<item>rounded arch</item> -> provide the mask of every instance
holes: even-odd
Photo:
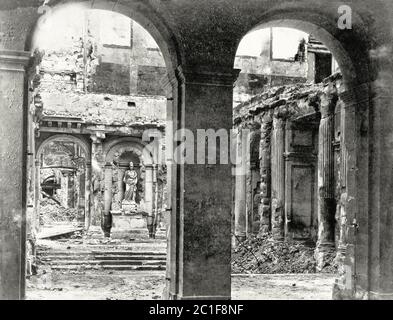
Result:
[[[38,160],[43,150],[49,143],[54,142],[72,142],[77,144],[82,147],[83,150],[86,156],[86,163],[89,164],[90,162],[91,157],[90,146],[83,140],[75,136],[67,134],[57,134],[52,136],[51,136],[42,141],[39,145],[36,152],[36,160]]]
[[[366,38],[367,31],[361,18],[353,12],[353,26],[352,30],[339,30],[336,19],[338,15],[334,16],[329,12],[319,12],[296,3],[292,7],[284,9],[280,8],[273,9],[266,12],[260,17],[259,21],[246,31],[241,37],[237,39],[237,48],[245,35],[250,32],[259,29],[273,27],[284,27],[296,29],[311,34],[323,43],[330,51],[337,62],[343,75],[344,85],[347,90],[372,81],[373,76],[371,71]],[[361,41],[358,34],[362,34],[362,39]]]
[[[153,164],[153,159],[151,153],[147,149],[145,144],[136,138],[130,137],[123,137],[125,138],[120,138],[110,141],[104,145],[103,149],[103,153],[105,156],[105,164],[111,164],[116,155],[116,153],[120,155],[125,152],[131,152],[138,156],[141,161],[140,162],[146,165],[150,165]]]
[[[58,0],[54,0],[49,5],[49,10],[59,10],[65,6],[76,5],[80,6],[81,9],[92,9],[105,10],[119,13],[126,16],[140,24],[154,39],[157,43],[162,53],[168,73],[171,70],[175,70],[181,63],[181,54],[175,37],[161,18],[146,4],[139,1],[129,1],[126,6],[117,2],[103,0],[97,1],[84,1],[72,0],[65,3]],[[25,50],[30,51],[33,49],[34,41],[41,20],[43,15],[36,20],[34,27],[28,36],[25,43]]]

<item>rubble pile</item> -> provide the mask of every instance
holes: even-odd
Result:
[[[40,222],[42,225],[51,223],[56,222],[72,222],[77,221],[78,217],[78,209],[74,208],[66,208],[58,204],[54,201],[50,199],[43,199],[40,204]]]
[[[252,273],[267,274],[290,273],[313,273],[317,272],[316,267],[316,262],[314,256],[314,251],[315,247],[304,243],[294,242],[275,241],[270,234],[253,236],[241,243],[232,250],[232,273]],[[328,273],[336,272],[337,268],[333,261],[333,255],[330,260],[321,272]]]

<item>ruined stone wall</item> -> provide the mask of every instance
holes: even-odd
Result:
[[[306,82],[307,77],[308,65],[306,59],[303,61],[285,61],[272,58],[272,43],[271,39],[270,28],[260,30],[263,31],[259,39],[262,49],[258,56],[254,56],[238,54],[235,58],[234,68],[241,70],[234,89],[234,106],[247,101],[253,96],[260,94],[267,90],[269,87],[286,85],[289,84]]]
[[[341,115],[342,101],[338,98],[338,94],[343,88],[341,74],[335,74],[318,84],[296,84],[271,88],[245,103],[238,105],[234,110],[234,124],[236,128],[244,127],[253,128],[250,133],[255,136],[255,130],[259,130],[259,147],[258,151],[259,161],[259,180],[258,196],[253,195],[252,211],[251,216],[259,218],[257,230],[262,233],[273,232],[278,238],[282,236],[288,239],[301,235],[308,237],[317,243],[318,237],[318,210],[316,204],[318,200],[317,172],[318,152],[318,130],[321,114],[321,109],[325,103],[327,88],[334,88],[334,94],[330,103],[334,103],[334,139],[331,143],[334,159],[334,180],[336,208],[333,213],[336,246],[340,241],[340,235],[344,227],[340,220],[343,214],[340,198],[344,188],[341,177],[342,165],[340,149],[341,139]],[[307,180],[298,181],[291,165],[309,168],[303,174],[314,174],[310,181],[313,191],[310,200],[304,199],[300,200],[290,196],[291,187],[294,183],[300,186]],[[304,202],[311,201],[315,202],[309,206],[312,211],[311,231],[305,233],[303,227],[295,223],[295,217],[291,216],[291,208],[304,208]],[[250,193],[251,189],[246,187],[246,202],[251,200]],[[277,194],[277,188],[285,188],[284,194]],[[282,130],[281,140],[277,140],[278,129]],[[282,168],[278,167],[278,160],[283,161]],[[254,175],[246,173],[246,179],[250,179]],[[256,157],[251,147],[251,159]],[[280,181],[285,182],[284,186],[277,185]],[[250,215],[249,211],[243,214]]]
[[[141,95],[135,96],[124,96],[105,94],[81,94],[76,92],[52,91],[41,91],[40,95],[44,106],[43,115],[50,116],[75,117],[81,118],[87,123],[113,125],[131,126],[137,124],[141,125],[146,124],[163,124],[165,120],[166,100],[164,96],[145,96]]]
[[[87,12],[87,23],[86,39],[90,45],[91,55],[96,60],[90,76],[88,91],[90,92],[119,94],[122,95],[137,95],[141,94],[160,95],[164,95],[164,91],[161,87],[161,81],[166,75],[166,70],[164,60],[160,50],[151,36],[139,24],[124,16],[115,13],[103,12],[98,12],[94,10]]]
[[[40,40],[36,43],[37,48],[36,56],[41,60],[38,71],[38,76],[35,82],[36,93],[43,107],[43,115],[78,117],[88,123],[94,123],[120,125],[125,125],[163,122],[165,118],[166,103],[160,81],[166,76],[166,69],[161,52],[152,38],[141,26],[124,16],[114,13],[91,10],[82,15],[78,15],[75,21],[63,22],[69,29],[69,34],[58,35],[62,40],[60,47],[51,49],[49,44],[43,43],[50,48],[39,49]]]

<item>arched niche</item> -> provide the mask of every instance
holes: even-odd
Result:
[[[105,160],[104,171],[104,214],[108,216],[111,212],[121,210],[122,201],[124,197],[125,186],[123,181],[124,175],[129,166],[129,162],[132,161],[138,174],[137,194],[136,201],[139,207],[138,210],[145,212],[149,216],[154,215],[154,201],[155,197],[154,192],[154,173],[157,169],[153,163],[152,156],[148,150],[147,152],[146,146],[141,140],[133,137],[125,137],[108,141],[103,147],[103,152]],[[105,220],[110,222],[110,219]]]
[[[151,153],[147,149],[145,144],[139,139],[131,137],[127,137],[125,138],[121,138],[110,141],[103,146],[103,153],[105,156],[105,164],[109,165],[118,157],[125,153],[132,153],[139,158],[140,164],[149,165],[153,165],[153,159]]]
[[[85,229],[88,229],[90,225],[90,195],[91,173],[91,148],[89,144],[84,140],[72,135],[66,134],[56,134],[47,138],[41,142],[38,146],[36,150],[35,159],[35,183],[34,187],[35,191],[35,205],[34,203],[35,211],[35,215],[38,217],[40,209],[41,189],[41,160],[43,153],[45,149],[50,143],[63,142],[73,143],[77,145],[82,149],[84,156],[84,171],[82,177],[84,187],[81,191],[81,198],[83,203],[84,213],[84,223]]]

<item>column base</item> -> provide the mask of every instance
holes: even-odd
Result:
[[[335,262],[339,267],[344,265],[346,254],[346,246],[344,245],[339,245],[337,249],[336,255],[334,260]]]

